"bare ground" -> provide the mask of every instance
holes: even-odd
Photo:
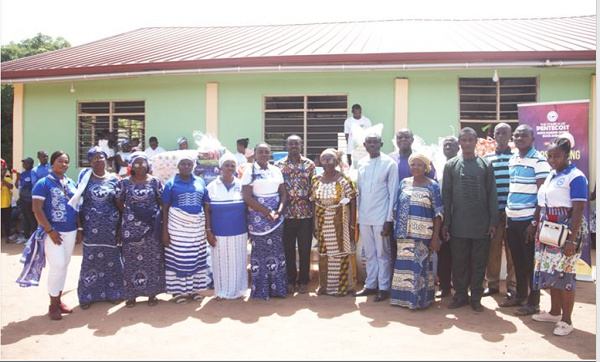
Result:
[[[284,299],[216,301],[209,290],[204,301],[181,306],[172,303],[168,294],[159,295],[160,303],[152,308],[141,299],[132,310],[122,304],[97,303],[85,311],[77,307],[72,315],[65,315],[62,321],[50,321],[47,315],[48,301],[45,274],[40,287],[22,289],[14,281],[22,269],[19,261],[22,245],[3,244],[1,250],[2,272],[1,317],[1,358],[5,360],[351,360],[571,360],[596,358],[596,282],[579,282],[573,316],[575,331],[565,338],[552,335],[554,324],[534,322],[530,317],[513,316],[513,308],[498,308],[502,295],[483,298],[484,312],[475,314],[469,306],[454,310],[447,309],[450,299],[437,300],[428,310],[416,311],[390,306],[388,302],[374,303],[371,297],[343,297],[317,296],[315,292],[317,277],[316,269],[311,273],[310,294],[295,294]],[[81,259],[81,245],[77,247],[71,262],[63,300],[73,308],[78,305],[76,289]],[[542,309],[549,310],[550,296],[544,291],[542,295]]]

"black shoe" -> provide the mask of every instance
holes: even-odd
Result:
[[[467,305],[470,303],[465,299],[457,298],[455,297],[452,302],[448,305],[448,309],[454,309],[459,308],[463,306]]]
[[[377,289],[373,289],[367,288],[366,287],[359,291],[354,293],[354,296],[363,296],[374,295],[378,293]]]
[[[499,289],[495,288],[485,288],[483,292],[482,296],[490,296],[496,294],[498,294],[500,292]]]
[[[365,297],[368,295],[373,295],[377,294],[377,289],[365,288],[363,288],[363,289],[359,291],[354,293],[354,296],[357,297]]]
[[[484,310],[484,308],[480,302],[473,302],[471,305],[472,309],[476,312],[483,312]]]
[[[439,290],[435,293],[435,297],[437,298],[441,298],[452,295],[451,294],[451,290],[449,289],[441,289],[443,290]]]
[[[381,290],[376,295],[374,299],[375,302],[378,302],[383,301],[389,298],[390,294],[390,292],[389,291]]]

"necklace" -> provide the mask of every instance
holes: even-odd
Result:
[[[92,174],[96,177],[102,179],[104,179],[106,176],[106,172],[101,176],[97,174],[92,170]]]

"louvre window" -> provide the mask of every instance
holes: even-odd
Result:
[[[492,135],[494,126],[501,122],[508,123],[514,129],[518,124],[518,104],[537,102],[538,79],[534,77],[521,77],[517,78],[500,78],[496,83],[490,78],[460,78],[459,82],[460,100],[460,127],[471,127],[475,129],[480,137]]]
[[[291,96],[264,96],[264,139],[271,146],[272,152],[285,151],[285,139],[292,134],[296,134],[303,138],[304,142],[303,155],[312,159],[320,154],[326,148],[338,148],[338,139],[344,139],[344,122],[347,117],[347,95],[295,95]]]
[[[141,141],[138,147],[145,148],[144,142],[145,138],[145,101],[100,101],[96,102],[78,102],[78,167],[88,167],[87,151],[92,147],[99,144],[100,134],[104,131],[108,131],[112,142],[115,146],[115,153],[119,151],[118,146],[121,139],[128,138],[130,139],[137,138]]]

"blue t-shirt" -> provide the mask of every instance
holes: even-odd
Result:
[[[75,183],[66,176],[61,182],[53,173],[39,180],[32,189],[32,199],[44,200],[43,210],[52,227],[59,232],[67,232],[77,230],[77,213],[72,207],[68,205],[68,200],[73,196],[76,191]],[[66,191],[68,198],[64,195]]]
[[[243,234],[247,232],[246,207],[243,197],[241,180],[236,178],[230,188],[226,187],[220,178],[217,178],[207,186],[208,202],[211,208],[211,226],[213,233],[217,236],[233,236]]]
[[[169,203],[171,207],[177,208],[190,214],[198,214],[204,211],[203,205],[206,200],[206,184],[202,178],[191,175],[191,178],[189,182],[183,181],[177,173],[173,178],[167,181],[164,187],[162,195],[162,203]]]
[[[31,196],[34,183],[33,180],[33,170],[26,170],[21,172],[20,177],[19,192],[19,196],[22,201],[27,202],[31,202],[32,198]]]
[[[47,176],[51,171],[51,166],[48,162],[44,165],[40,164],[32,169],[32,181],[34,185],[38,181]]]

